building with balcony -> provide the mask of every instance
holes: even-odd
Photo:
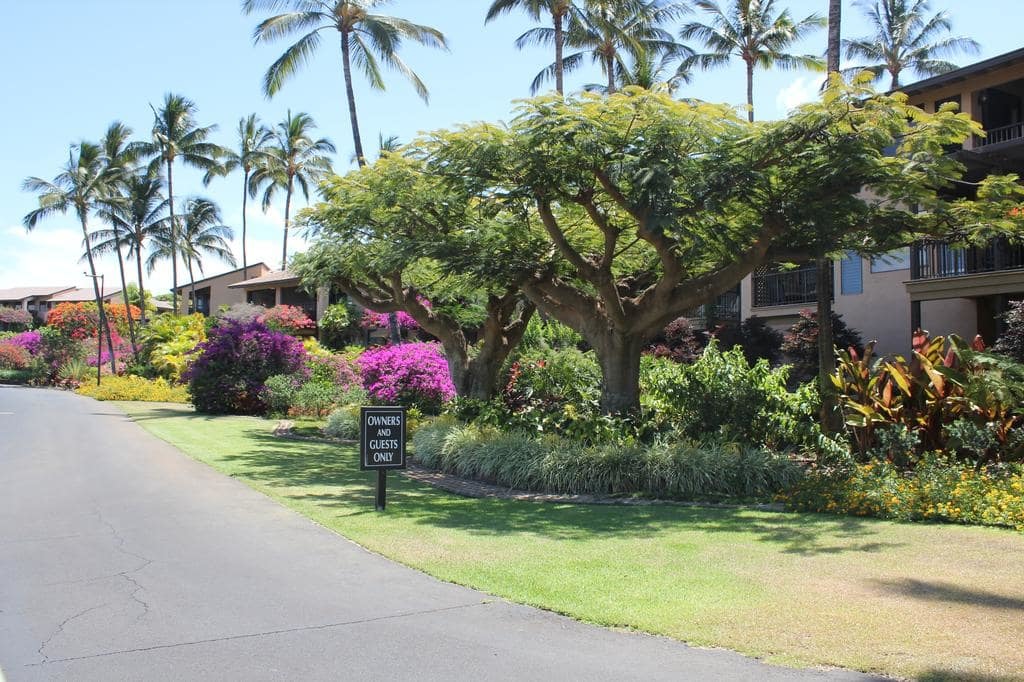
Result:
[[[832,308],[867,339],[877,339],[881,353],[908,353],[912,331],[919,327],[937,334],[955,333],[968,339],[979,333],[990,345],[1002,330],[1001,316],[1010,300],[1024,299],[1024,247],[998,238],[984,246],[960,250],[938,240],[920,243],[871,260],[852,254],[832,265]],[[991,173],[1015,173],[1024,178],[1024,48],[903,87],[911,104],[933,113],[945,103],[954,102],[984,128],[985,133],[967,140],[961,148],[950,150],[966,168],[965,179],[974,183]],[[779,329],[792,325],[801,309],[814,309],[817,301],[816,268],[812,263],[791,270],[762,266],[743,281],[740,288],[741,318],[757,315]],[[951,195],[971,198],[972,186],[968,183],[950,187]]]

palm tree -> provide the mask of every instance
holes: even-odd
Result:
[[[177,229],[174,207],[173,169],[175,160],[179,159],[186,165],[206,171],[206,182],[218,171],[218,159],[226,154],[226,149],[208,141],[211,133],[216,129],[216,125],[201,127],[195,121],[197,107],[192,101],[180,95],[167,93],[160,109],[153,108],[154,122],[152,133],[152,142],[140,143],[136,146],[140,154],[152,157],[154,170],[162,164],[166,173],[168,207],[170,212],[169,228],[173,234]],[[169,255],[172,266],[172,299],[175,311],[177,311],[177,258],[175,252],[177,240],[172,238],[169,244],[171,251]]]
[[[208,255],[217,257],[234,267],[236,263],[229,244],[233,237],[233,230],[222,223],[220,210],[212,200],[197,197],[186,200],[182,207],[182,227],[176,234],[166,227],[153,235],[154,246],[147,261],[147,266],[150,272],[160,260],[174,257],[175,252],[180,253],[189,273],[192,305],[192,312],[197,312],[197,303],[194,274],[194,269],[198,268],[202,275],[202,256]]]
[[[137,158],[137,147],[128,143],[133,130],[116,120],[109,127],[100,144],[103,150],[108,172],[117,179],[109,185],[107,195],[102,199],[98,214],[101,218],[106,219],[104,208],[122,202],[123,194],[119,191],[132,173],[133,165]],[[122,296],[125,302],[130,341],[133,355],[137,355],[138,350],[134,319],[131,314],[130,307],[127,300],[127,284],[124,265],[124,259],[121,249],[122,241],[121,237],[130,237],[131,233],[126,231],[119,235],[120,227],[115,223],[110,223],[116,238],[100,240],[103,245],[101,252],[111,247],[116,254],[119,268]],[[99,242],[93,249],[100,249]],[[92,239],[98,238],[95,232]]]
[[[99,329],[106,332],[112,370],[116,373],[116,364],[108,320],[105,313],[92,251],[88,226],[88,217],[97,207],[101,199],[109,193],[111,183],[117,179],[117,174],[107,162],[101,147],[93,143],[83,141],[70,147],[67,165],[51,182],[37,177],[29,177],[23,183],[23,190],[37,194],[39,206],[23,217],[23,224],[28,231],[33,230],[41,220],[57,214],[64,214],[73,209],[79,220],[99,315]]]
[[[343,72],[354,146],[359,166],[366,165],[358,123],[351,72],[353,63],[362,70],[372,89],[385,90],[380,61],[398,71],[410,81],[421,98],[427,102],[429,95],[426,86],[398,55],[402,41],[408,39],[426,46],[448,49],[443,34],[436,29],[399,18],[371,13],[390,0],[243,0],[242,9],[247,14],[259,11],[274,11],[289,5],[293,11],[267,18],[257,25],[253,35],[255,42],[269,41],[295,34],[304,33],[269,68],[264,78],[263,90],[268,97],[277,93],[283,85],[311,56],[320,45],[322,31],[334,28],[340,35]]]
[[[960,51],[976,55],[980,48],[977,42],[967,37],[944,36],[953,29],[947,12],[939,12],[929,18],[927,14],[930,9],[928,0],[858,0],[854,3],[861,8],[872,26],[872,36],[842,42],[847,59],[865,59],[866,65],[849,69],[846,73],[871,72],[877,81],[887,72],[891,78],[890,89],[894,90],[900,88],[900,74],[907,69],[923,76],[932,76],[956,69],[956,65],[941,58]]]
[[[287,268],[287,244],[290,221],[291,200],[296,184],[308,202],[310,184],[318,181],[331,171],[330,159],[324,154],[336,152],[333,143],[325,138],[313,139],[312,132],[316,127],[314,120],[308,114],[300,112],[293,115],[289,109],[285,119],[274,128],[269,142],[258,166],[254,172],[251,181],[254,188],[265,188],[262,201],[264,212],[270,206],[277,192],[281,190],[286,192],[282,257],[282,270]]]
[[[256,167],[262,160],[267,146],[271,139],[271,131],[260,122],[255,113],[240,119],[237,126],[238,146],[236,150],[229,150],[221,164],[221,172],[227,174],[239,169],[243,170],[242,219],[242,240],[243,274],[247,279],[247,200],[256,196],[256,187],[250,183],[251,176]]]
[[[840,68],[841,38],[841,28],[842,0],[829,0],[829,5],[827,23],[828,35],[827,40],[826,63],[826,70],[829,75],[839,72]]]
[[[821,70],[824,66],[820,58],[810,55],[796,55],[786,52],[787,48],[813,31],[824,26],[826,20],[815,13],[799,21],[794,21],[786,9],[776,14],[775,0],[730,0],[726,10],[713,0],[694,0],[694,6],[710,15],[708,23],[690,22],[681,29],[682,40],[697,39],[704,43],[709,52],[693,57],[695,63],[706,69],[726,64],[733,56],[739,57],[746,64],[748,120],[754,121],[753,94],[753,76],[755,67],[768,68],[777,66],[783,69],[802,68]]]
[[[125,247],[127,257],[134,258],[136,263],[140,302],[145,302],[142,253],[146,242],[150,236],[166,229],[168,224],[167,212],[169,204],[162,194],[163,180],[157,175],[145,169],[132,174],[120,183],[120,195],[117,201],[105,201],[100,213],[102,219],[111,226],[111,230],[101,230],[93,233],[94,251],[102,253]],[[145,306],[140,304],[143,325],[147,323]]]
[[[617,65],[615,72],[616,88],[620,90],[626,87],[635,86],[650,90],[660,86],[666,87],[669,94],[674,94],[680,84],[690,82],[692,78],[688,60],[692,55],[686,46],[679,45],[679,50],[674,50],[658,55],[645,51],[633,58],[627,68]],[[608,94],[607,85],[592,83],[584,86],[584,90]],[[673,69],[673,62],[678,60],[682,61]]]
[[[543,13],[551,15],[552,27],[535,27],[522,34],[515,42],[516,47],[520,49],[529,44],[543,44],[554,43],[555,59],[552,65],[556,90],[560,95],[564,93],[564,73],[563,58],[565,43],[565,26],[572,13],[579,11],[572,0],[494,0],[486,15],[485,24],[505,13],[509,13],[516,9],[522,9],[534,20],[539,21]]]

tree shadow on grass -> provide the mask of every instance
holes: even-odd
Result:
[[[967,588],[953,584],[907,578],[899,580],[877,580],[873,583],[880,588],[908,597],[921,600],[964,604],[995,609],[1024,611],[1024,598],[1011,597],[981,590]]]
[[[581,539],[599,535],[603,537],[640,537],[684,529],[720,533],[730,533],[779,546],[783,552],[804,555],[878,552],[901,544],[875,539],[880,529],[877,522],[857,518],[664,505],[588,505],[461,497],[392,473],[388,477],[388,512],[426,526],[455,529],[485,535],[524,533],[555,539]],[[260,429],[253,429],[246,435],[256,446],[248,451],[221,457],[223,461],[245,469],[239,476],[262,484],[313,489],[288,495],[294,499],[315,502],[319,507],[336,510],[339,516],[373,513],[376,473],[359,471],[357,450],[352,446],[290,441],[284,441]]]
[[[1018,675],[993,675],[956,671],[937,669],[933,669],[925,672],[917,678],[920,682],[1010,682],[1021,679]]]

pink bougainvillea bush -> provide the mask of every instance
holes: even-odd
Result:
[[[389,313],[377,313],[366,308],[360,322],[360,326],[365,329],[384,328],[389,328]],[[414,330],[419,328],[418,323],[407,313],[403,311],[398,311],[396,315],[398,323],[400,329]]]
[[[269,309],[257,320],[263,322],[270,329],[294,335],[306,331],[315,330],[316,324],[305,312],[301,307],[288,305],[280,305]]]
[[[358,359],[364,386],[374,400],[388,404],[414,405],[426,413],[436,413],[444,403],[454,398],[455,392],[446,361],[437,343],[409,343],[384,346],[367,350]]]

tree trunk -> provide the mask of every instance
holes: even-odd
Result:
[[[555,72],[556,90],[560,96],[564,94],[564,71],[562,62],[563,60],[564,42],[563,21],[563,15],[556,13],[554,17],[555,66]]]
[[[177,279],[177,228],[174,211],[173,188],[173,164],[172,160],[167,160],[168,184],[168,201],[170,221],[171,245],[172,277],[172,297],[174,312],[176,315],[180,312],[178,308]]]
[[[135,245],[137,272],[140,302],[141,322],[144,327],[147,323],[145,303],[145,294],[143,276],[142,251],[142,240],[137,232]]]
[[[746,63],[747,94],[748,114],[748,122],[754,122],[753,93],[753,83],[754,63],[751,61]]]
[[[363,151],[357,116],[351,72],[349,41],[348,33],[341,32],[341,43],[343,59],[343,68],[347,101],[348,105],[355,152],[358,166],[363,168],[367,163]]]
[[[137,360],[138,350],[134,322],[130,308],[131,304],[128,302],[124,262],[119,241],[115,241],[115,246],[118,259],[120,278],[122,286],[122,298],[124,302],[126,314],[128,321],[129,334],[133,357]]]
[[[833,275],[829,260],[822,257],[816,260],[817,273],[818,371],[817,380],[821,402],[819,421],[822,431],[827,434],[836,433],[842,429],[841,417],[838,408],[838,399],[831,378],[836,368],[832,319],[832,303]],[[829,0],[827,63],[828,74],[838,73],[840,64],[840,32],[841,0]]]
[[[832,270],[829,259],[823,257],[816,260],[817,272],[818,372],[817,380],[821,402],[819,420],[823,433],[830,434],[839,431],[842,425],[838,423],[838,410],[837,397],[830,377],[835,371],[836,366],[832,320]]]
[[[614,57],[608,56],[605,58],[607,74],[607,94],[611,95],[616,92],[614,72]]]
[[[282,256],[282,263],[281,270],[284,271],[287,267],[287,246],[289,226],[290,210],[290,203],[293,190],[293,180],[294,176],[290,175],[288,181],[284,221],[283,245]]]
[[[628,335],[611,331],[606,331],[598,336],[584,335],[591,344],[597,356],[602,372],[602,390],[600,404],[603,413],[613,415],[627,415],[639,411],[639,383],[641,354],[645,340],[637,335]]]
[[[192,313],[198,313],[198,309],[193,270],[191,257],[186,257],[185,260],[190,280],[190,286],[192,305]]]
[[[116,361],[109,324],[104,308],[94,261],[88,231],[86,218],[82,215],[81,222],[84,243],[94,289],[94,293],[98,308],[98,335],[102,336],[102,331],[106,329],[108,350],[110,354],[110,358],[112,373],[116,375]],[[97,356],[97,368],[102,364],[101,353]],[[96,381],[99,383],[99,373]]]
[[[250,172],[248,168],[244,168],[243,187],[242,216],[242,222],[243,226],[242,237],[243,267],[243,281],[248,279],[247,264],[247,252],[246,248],[247,234],[247,219],[246,215],[249,178]]]
[[[828,25],[827,71],[829,75],[839,72],[840,67],[841,23],[841,0],[829,0]]]

